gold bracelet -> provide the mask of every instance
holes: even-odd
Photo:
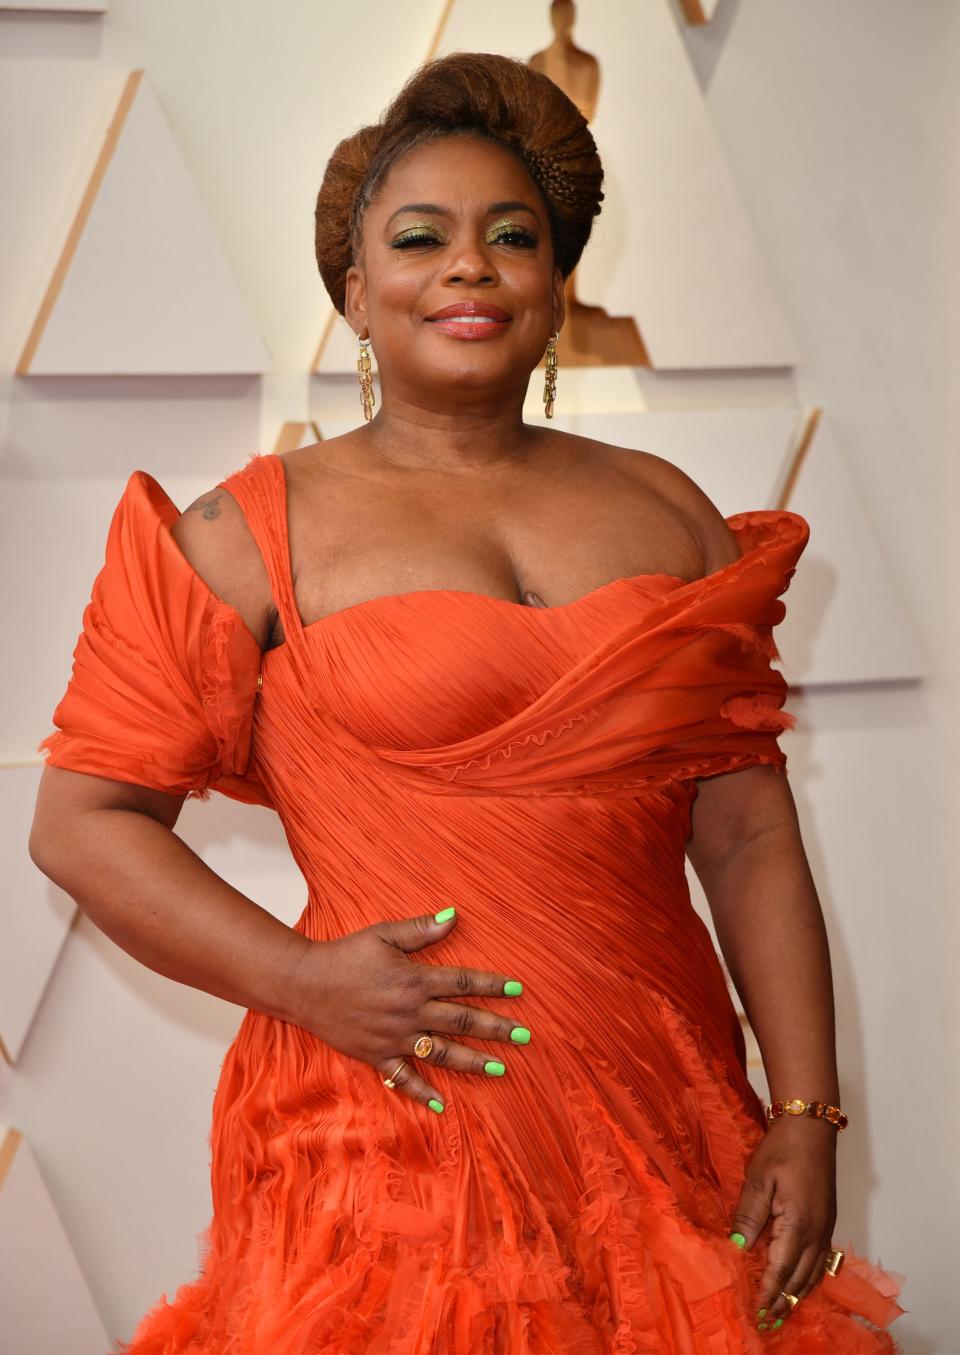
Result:
[[[776,1099],[764,1108],[768,1124],[786,1114],[796,1116],[805,1115],[812,1118],[827,1120],[839,1133],[846,1128],[849,1122],[847,1115],[838,1107],[816,1100],[807,1101],[797,1098],[789,1100]]]

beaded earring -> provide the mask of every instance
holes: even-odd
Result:
[[[360,347],[360,353],[357,364],[364,418],[368,421],[372,420],[375,401],[370,354],[371,338],[364,339],[357,336]]]
[[[549,338],[546,350],[545,369],[545,382],[543,396],[543,400],[545,407],[545,415],[548,419],[553,417],[556,396],[557,364],[556,344],[559,338],[559,331]]]

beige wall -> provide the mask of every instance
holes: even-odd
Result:
[[[960,1111],[956,1074],[960,1003],[956,981],[957,921],[958,592],[960,288],[954,255],[960,232],[960,84],[960,7],[943,0],[721,0],[713,24],[685,35],[710,111],[803,358],[795,373],[739,372],[640,383],[636,403],[690,402],[822,405],[832,419],[863,504],[930,663],[926,682],[811,690],[791,700],[800,725],[785,741],[810,856],[831,930],[836,971],[844,1100],[854,1121],[841,1142],[841,1220],[836,1235],[909,1277],[898,1335],[908,1355],[951,1350],[956,1319],[946,1257],[958,1255],[960,1195],[953,1144]],[[322,298],[309,253],[312,195],[333,142],[373,115],[428,48],[442,5],[332,5],[116,0],[104,20],[0,18],[0,53],[16,67],[45,57],[146,68],[278,368],[263,384],[221,378],[188,390],[183,383],[17,382],[11,377],[31,293],[0,250],[0,293],[17,301],[0,332],[0,406],[7,505],[55,506],[43,539],[55,544],[86,479],[108,486],[141,464],[171,486],[221,478],[257,448],[257,413],[305,399]],[[26,1132],[110,1334],[127,1338],[143,1309],[195,1270],[195,1236],[208,1221],[207,1136],[211,1090],[240,1011],[145,972],[79,918],[14,1070],[0,1062],[0,1117]],[[274,819],[261,810],[190,804],[181,821],[187,838],[246,892],[292,919],[303,900]],[[51,705],[69,666],[69,645],[49,643],[48,607],[56,608],[58,634],[71,634],[102,537],[105,496],[83,521],[84,568],[64,579],[65,601],[44,596],[18,612],[10,658],[39,653],[40,665],[20,663],[23,710],[35,682]],[[313,391],[313,407],[335,410],[350,381],[331,378]],[[34,735],[27,727],[4,731],[8,755],[22,756]]]

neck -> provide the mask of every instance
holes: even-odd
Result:
[[[410,399],[389,398],[370,423],[358,430],[373,455],[398,466],[456,473],[524,460],[541,431],[522,420],[522,400],[507,400],[495,404],[472,402],[466,393],[462,403],[455,411],[420,404]]]

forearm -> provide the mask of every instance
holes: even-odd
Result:
[[[98,808],[69,815],[52,830],[31,838],[31,850],[40,869],[71,896],[97,927],[134,958],[159,974],[243,1006],[289,1020],[290,978],[306,944],[305,939],[219,877],[174,832],[147,814],[120,808]]]
[[[818,1099],[839,1105],[833,988],[828,942],[821,908],[798,828],[786,823],[745,844],[714,869],[700,872],[722,952],[760,1047],[771,1097]]]

